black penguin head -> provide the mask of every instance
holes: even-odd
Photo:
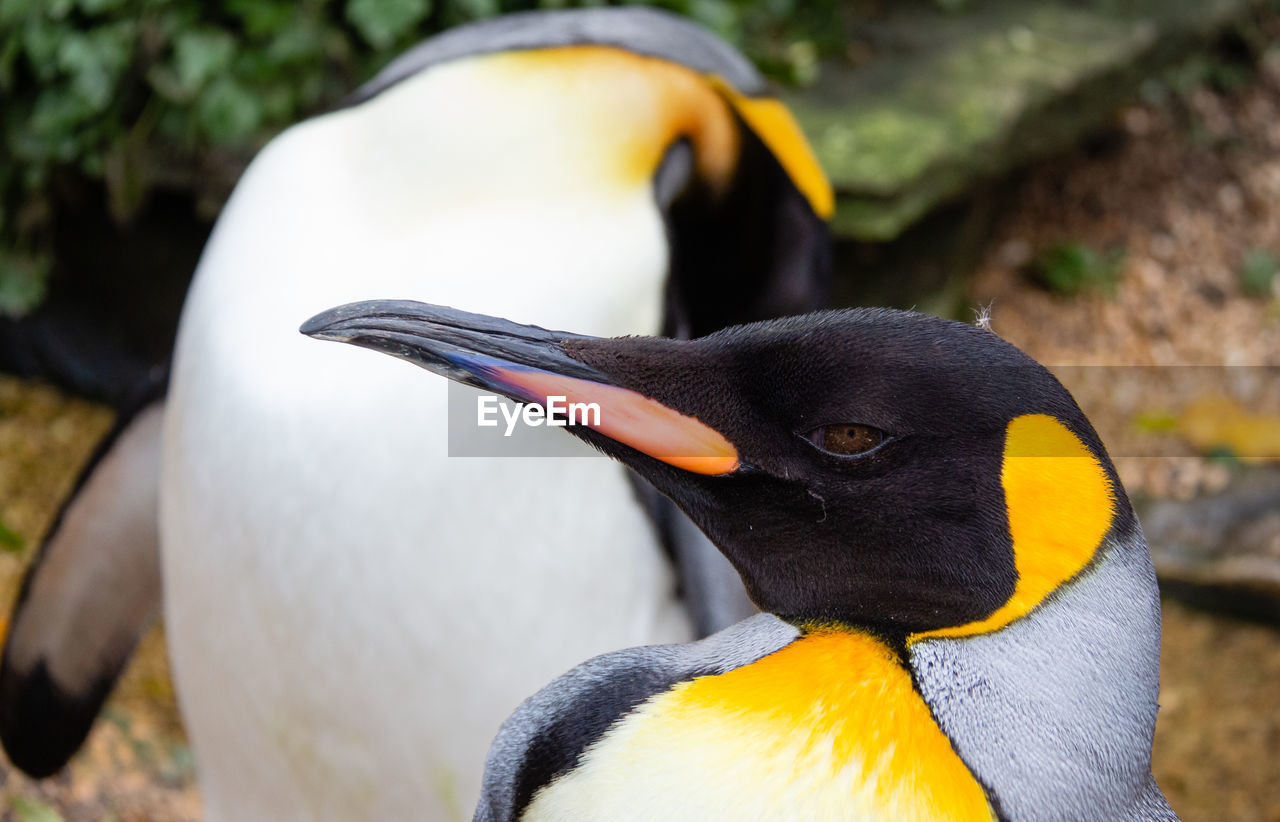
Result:
[[[982,633],[1023,616],[1088,564],[1109,531],[1131,526],[1129,509],[1101,443],[1068,393],[1047,371],[988,331],[924,315],[882,310],[835,311],[735,327],[690,342],[655,338],[599,339],[560,333],[411,302],[371,302],[340,307],[308,321],[303,333],[383,350],[459,380],[530,402],[557,395],[601,405],[601,424],[571,428],[574,433],[637,471],[686,511],[733,562],[758,606],[797,623],[838,622],[872,627],[900,637]]]

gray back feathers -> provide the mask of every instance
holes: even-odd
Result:
[[[763,78],[746,58],[711,33],[675,15],[654,9],[636,8],[587,8],[552,12],[538,11],[512,14],[452,29],[428,40],[400,56],[345,101],[345,105],[354,105],[369,99],[401,81],[435,65],[470,56],[502,52],[581,45],[613,46],[643,56],[651,56],[682,65],[701,73],[720,76],[740,92],[754,97],[763,94],[766,88]]]
[[[706,639],[688,644],[633,648],[596,657],[570,671],[524,702],[501,727],[488,755],[480,802],[475,815],[475,822],[511,822],[517,819],[536,789],[576,765],[578,756],[614,722],[640,703],[682,681],[705,675],[719,674],[747,665],[791,643],[798,635],[796,628],[769,614],[758,614]]]

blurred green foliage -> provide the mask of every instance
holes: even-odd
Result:
[[[6,552],[17,553],[22,551],[24,547],[24,541],[21,536],[9,528],[0,520],[0,551]]]
[[[1133,423],[1134,429],[1143,433],[1160,434],[1177,432],[1180,424],[1178,417],[1164,412],[1153,412],[1143,412],[1134,418]]]
[[[1272,294],[1273,282],[1280,271],[1280,258],[1267,248],[1252,248],[1245,253],[1238,271],[1239,280],[1243,291],[1249,296],[1263,297]]]
[[[63,817],[53,808],[37,800],[25,797],[17,796],[11,800],[11,811],[17,822],[63,822]]]
[[[249,155],[280,128],[337,100],[400,51],[429,34],[466,21],[527,8],[604,4],[590,0],[179,0],[0,0],[0,289],[0,312],[19,315],[39,302],[51,264],[51,227],[60,175],[104,180],[112,217],[124,224],[138,212],[149,190],[158,185],[187,190],[216,209]],[[818,53],[842,43],[841,4],[835,0],[649,0],[650,4],[686,14],[747,51],[770,74],[794,81],[813,77]]]
[[[1101,253],[1084,244],[1076,242],[1062,242],[1043,250],[1032,262],[1029,271],[1035,281],[1052,292],[1061,296],[1072,297],[1090,289],[1097,289],[1109,295],[1114,293],[1121,272],[1124,255],[1122,248]]]

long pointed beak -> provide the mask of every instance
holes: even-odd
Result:
[[[610,439],[679,468],[699,474],[718,475],[732,472],[740,465],[736,449],[718,431],[651,398],[617,385],[609,376],[566,354],[562,342],[585,337],[413,301],[368,301],[343,305],[312,317],[300,327],[301,333],[319,339],[343,342],[387,353],[464,384],[496,392],[521,402],[531,402],[546,406],[551,397],[566,405],[577,403],[597,406],[600,412],[586,415],[589,428]]]

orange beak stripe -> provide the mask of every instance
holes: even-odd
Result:
[[[634,391],[587,380],[539,370],[491,366],[488,373],[532,399],[545,404],[548,397],[564,397],[567,403],[593,403],[599,407],[598,424],[594,415],[588,415],[589,427],[616,441],[680,469],[703,475],[723,475],[733,471],[740,465],[736,448],[720,433],[691,416],[687,416]]]

